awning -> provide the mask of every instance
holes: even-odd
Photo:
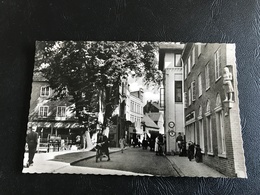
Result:
[[[71,129],[75,128],[79,128],[83,127],[78,123],[74,122],[75,123],[71,122],[57,122],[53,123],[49,122],[31,122],[30,125],[31,123],[32,127],[34,126],[40,128],[51,128],[52,123],[53,124],[53,128],[63,128],[67,129],[71,128]]]

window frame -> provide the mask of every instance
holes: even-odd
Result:
[[[182,90],[183,92],[182,85],[182,81],[175,81],[175,102],[180,103],[182,103],[183,99],[182,94],[183,93]],[[178,102],[177,99],[177,86],[178,84],[178,89],[181,89],[180,93],[179,92],[178,94],[180,94],[180,100]]]
[[[195,81],[191,82],[191,97],[193,103],[196,99],[196,92]]]
[[[56,117],[66,117],[66,106],[57,106]],[[59,113],[59,107],[61,110],[61,114],[63,110],[61,109],[64,109],[64,115],[58,115]]]
[[[202,75],[203,74],[199,73],[198,78],[198,97],[201,97],[202,95]]]
[[[46,85],[45,86],[41,86],[40,93],[40,97],[49,97],[50,96],[51,90],[50,86]],[[48,93],[46,89],[48,88]]]
[[[215,53],[214,56],[215,73],[215,81],[218,81],[221,77],[221,71],[220,73],[221,67],[221,57],[220,48],[218,48]]]
[[[210,90],[210,70],[209,65],[210,67],[210,62],[208,62],[205,66],[205,78],[206,88],[206,92],[209,88]]]
[[[160,88],[160,107],[164,107],[165,104],[164,91],[165,93],[164,88]]]
[[[49,107],[50,106],[41,106],[40,105],[38,114],[39,118],[47,118],[48,117]],[[46,113],[46,117],[44,114],[44,113]],[[42,116],[41,113],[43,113],[43,114]],[[43,109],[42,111],[40,110]]]

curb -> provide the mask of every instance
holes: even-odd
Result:
[[[68,164],[72,165],[71,166],[83,160],[86,160],[94,157],[97,155],[92,155],[85,157],[74,161]],[[121,151],[120,149],[118,150],[109,152],[109,154],[115,153]]]
[[[168,156],[166,156],[167,160],[171,163],[172,166],[179,175],[180,177],[184,177],[185,176],[183,172],[179,169],[175,163],[168,158]]]

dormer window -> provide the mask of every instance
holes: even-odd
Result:
[[[40,96],[43,97],[49,97],[50,95],[50,87],[48,86],[43,86],[41,87]]]

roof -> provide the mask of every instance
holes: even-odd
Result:
[[[34,72],[33,75],[33,81],[47,81],[47,79],[39,72]]]
[[[152,102],[151,104],[156,107],[156,108],[160,110],[160,107],[159,103],[156,102]]]
[[[147,127],[154,128],[155,129],[159,129],[159,128],[151,118],[146,114],[145,114],[142,119],[142,123],[143,121]]]
[[[163,113],[158,113],[160,112],[156,113],[148,113],[148,116],[154,121],[158,121],[159,119],[162,114]]]

